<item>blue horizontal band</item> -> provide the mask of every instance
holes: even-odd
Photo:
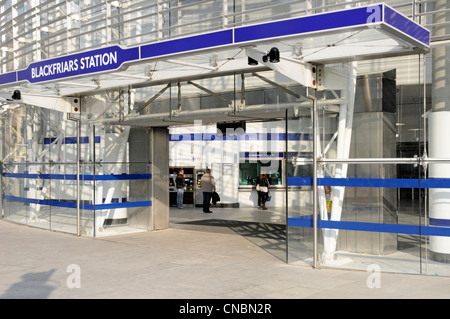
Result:
[[[77,137],[66,137],[62,140],[63,144],[77,144]],[[50,144],[54,142],[57,138],[53,137],[46,137],[48,138],[44,138],[44,144]],[[80,137],[80,142],[81,144],[85,144],[89,143],[90,140],[88,136],[83,136],[85,137]],[[96,143],[100,143],[100,136],[96,136],[94,142]]]
[[[428,179],[421,179],[420,182],[420,187],[423,188],[450,188],[450,178],[430,178]]]
[[[377,232],[402,234],[432,236],[441,236],[450,237],[450,227],[424,226],[413,225],[393,224],[368,223],[366,222],[342,221],[321,220],[317,220],[317,227],[320,228],[360,231]],[[311,215],[305,216],[288,218],[287,222],[287,226],[294,227],[298,227],[313,228],[313,220]]]
[[[268,159],[266,158],[275,159],[283,159],[284,153],[282,152],[240,152],[239,154],[239,158],[244,159],[258,159],[263,158]]]
[[[119,180],[130,180],[149,179],[153,178],[151,174],[113,174],[109,175],[80,175],[80,179],[83,181],[96,181]],[[47,180],[45,179],[54,180],[77,180],[77,174],[39,174],[17,173],[5,173],[2,175],[6,178],[15,178],[36,179]]]
[[[333,186],[356,187],[369,187],[392,188],[450,188],[450,178],[413,179],[393,179],[371,178],[330,178],[318,178],[317,181],[318,186]],[[313,186],[313,177],[288,177],[287,182],[288,186]]]
[[[144,207],[148,207],[152,206],[152,201],[139,201],[135,202],[125,202],[119,203],[99,204],[94,204],[96,205],[90,204],[86,204],[84,205],[84,209],[91,210],[103,210],[108,209],[123,208]]]
[[[5,200],[24,203],[31,204],[45,205],[54,207],[77,208],[77,204],[74,202],[40,199],[34,199],[14,196],[4,195]],[[100,210],[121,208],[144,207],[152,206],[152,201],[137,201],[135,202],[109,203],[107,204],[89,204],[81,203],[80,208],[84,210]]]
[[[432,226],[449,227],[450,227],[450,219],[446,219],[432,218],[430,216],[429,220],[429,224]]]
[[[265,141],[263,140],[281,141],[285,141],[287,136],[288,141],[312,141],[312,134],[306,133],[246,133],[240,134],[237,132],[233,131],[233,134],[228,134],[219,135],[216,133],[183,133],[169,134],[169,141],[220,141],[220,140],[224,141],[235,140],[235,141],[246,140]],[[63,139],[63,144],[77,144],[77,137],[67,137]],[[44,138],[44,144],[48,145],[54,142],[58,138],[54,137]],[[86,136],[84,137],[80,137],[80,144],[87,144],[91,140]],[[100,143],[100,136],[96,136],[94,143]]]
[[[254,140],[258,141],[265,140],[272,140],[285,141],[287,137],[287,139],[293,141],[313,141],[312,134],[306,133],[257,133],[249,133],[245,132],[240,135],[240,132],[233,129],[232,133],[222,132],[224,134],[210,133],[181,133],[169,134],[169,141],[212,141],[231,140],[235,140],[239,141],[244,140]],[[328,136],[331,138],[331,134]]]

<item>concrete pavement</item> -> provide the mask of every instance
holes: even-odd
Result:
[[[369,288],[367,282],[371,273],[363,271],[351,271],[331,269],[313,269],[307,266],[299,266],[287,264],[238,234],[230,232],[215,232],[178,228],[97,238],[81,237],[24,226],[0,220],[0,265],[2,274],[0,278],[0,298],[5,299],[29,298],[76,299],[144,298],[149,299],[320,299],[373,299],[384,298],[418,299],[434,298],[445,299],[450,297],[450,277],[382,273],[379,278],[380,288]]]

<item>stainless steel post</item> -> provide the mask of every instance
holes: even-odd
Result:
[[[77,192],[76,206],[77,212],[77,236],[80,236],[80,221],[81,217],[80,212],[80,196],[81,192],[80,185],[80,143],[81,125],[81,120],[79,119],[70,117],[70,114],[67,114],[67,119],[70,120],[75,121],[77,124],[77,151],[76,160],[77,164],[76,168]]]
[[[318,174],[317,176],[318,161],[317,154],[318,156],[317,148],[318,144],[317,139],[317,126],[318,122],[317,105],[317,100],[315,96],[315,89],[312,96],[308,89],[308,98],[312,100],[313,104],[312,107],[312,117],[313,139],[313,195],[312,193],[313,201],[313,267],[316,268],[318,267],[318,213],[317,205],[318,206],[317,182]]]

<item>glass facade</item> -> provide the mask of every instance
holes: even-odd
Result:
[[[11,116],[3,116],[2,120],[3,186],[3,206],[5,219],[36,227],[82,235],[97,236],[104,234],[104,226],[119,224],[128,216],[136,216],[139,210],[149,210],[151,205],[151,174],[146,164],[129,158],[127,141],[130,128],[116,127],[97,127],[91,124],[80,124],[79,143],[77,136],[77,122],[64,119],[62,113],[30,106],[23,106],[11,112]],[[135,228],[147,228],[146,221],[141,221]],[[76,165],[78,152],[80,165]]]
[[[181,110],[192,112],[191,117],[159,125],[170,126],[170,167],[193,167],[199,172],[209,166],[224,178],[219,186],[223,203],[245,209],[255,204],[255,180],[261,171],[268,171],[271,184],[271,210],[279,216],[285,232],[281,259],[290,263],[365,270],[370,264],[378,264],[386,271],[449,276],[450,270],[449,218],[444,212],[450,183],[445,172],[450,156],[442,151],[444,141],[438,139],[445,131],[434,132],[440,121],[429,114],[438,111],[446,112],[450,98],[439,81],[449,68],[446,62],[449,20],[445,1],[401,1],[385,1],[407,17],[431,30],[432,53],[412,56],[359,61],[353,87],[351,82],[315,92],[315,102],[304,98],[308,93],[305,88],[274,71],[262,70],[256,74],[230,74],[181,82],[173,81],[132,89],[123,87],[80,98],[84,104],[99,101],[94,115],[81,106],[80,118],[72,119],[60,112],[32,106],[1,104],[0,125],[3,195],[3,219],[47,229],[92,236],[100,236],[114,231],[113,225],[125,224],[132,229],[148,229],[152,202],[152,173],[147,155],[143,157],[133,125],[119,125],[118,120],[135,113],[143,117],[142,127],[164,114],[173,114]],[[93,1],[73,0],[55,1],[10,1],[0,2],[0,74],[23,69],[33,62],[113,45],[128,47],[217,30],[368,5],[376,1],[263,1],[253,0],[231,1]],[[231,111],[236,116],[233,122],[246,122],[245,131],[219,135],[216,123]],[[177,68],[162,61],[146,66],[148,76],[160,69],[177,72]],[[343,72],[340,65],[327,65]]]

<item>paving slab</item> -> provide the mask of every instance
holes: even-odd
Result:
[[[428,299],[450,299],[450,277],[384,273],[380,274],[379,287],[369,288],[368,281],[372,273],[363,271],[320,268],[287,264],[245,238],[233,232],[215,232],[175,228],[98,238],[86,237],[34,228],[0,220],[0,265],[2,272],[0,279],[0,299],[7,299],[225,299]]]

